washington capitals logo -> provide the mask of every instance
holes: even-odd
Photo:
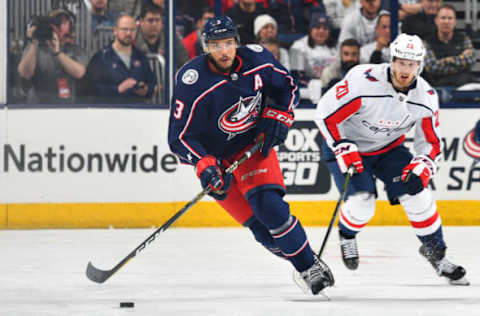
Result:
[[[239,101],[227,109],[220,117],[218,123],[219,128],[224,132],[228,134],[228,141],[237,135],[246,132],[256,124],[256,118],[259,114],[261,109],[262,94],[259,90],[255,96],[244,97],[240,97]]]
[[[371,69],[366,70],[364,74],[365,74],[366,78],[370,81],[375,82],[379,80],[377,79],[369,73],[371,72],[373,68],[369,68]]]

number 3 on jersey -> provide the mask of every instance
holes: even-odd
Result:
[[[179,119],[183,116],[182,115],[184,108],[184,103],[177,99],[175,102],[175,104],[176,106],[173,114],[174,118],[178,120]]]

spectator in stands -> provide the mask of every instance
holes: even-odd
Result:
[[[196,25],[195,17],[197,17],[204,7],[209,7],[209,0],[194,0],[196,1],[188,0],[176,0],[176,12],[182,15],[187,15],[193,18],[193,23],[192,27],[195,29]],[[193,30],[193,29],[188,33],[186,34],[190,34]],[[211,7],[212,9],[213,11],[213,7]]]
[[[137,48],[145,53],[160,54],[165,56],[165,35],[162,18],[163,14],[163,10],[159,6],[152,4],[147,4],[142,7],[140,15],[139,22],[140,27],[137,33],[135,44],[136,48]],[[180,38],[176,35],[176,44],[175,48],[176,56],[176,68],[179,69],[188,59],[187,52]]]
[[[47,22],[34,21],[27,31],[27,36],[30,42],[24,51],[17,70],[21,78],[26,79],[31,84],[31,88],[28,92],[28,102],[37,103],[49,103],[53,104],[64,103],[72,103],[75,97],[77,80],[81,79],[85,75],[87,60],[87,53],[75,44],[74,31],[74,18],[70,12],[62,9],[54,9],[47,14],[52,20],[50,24]]]
[[[194,0],[196,1],[188,0],[175,0],[176,2],[175,28],[178,36],[183,39],[187,35],[194,31],[195,27],[195,20],[191,10],[199,10],[203,5],[204,0]],[[160,6],[165,13],[165,0],[146,0],[144,4],[151,3]]]
[[[94,34],[97,28],[101,26],[109,27],[113,27],[116,21],[120,14],[118,11],[110,10],[108,8],[108,0],[90,0],[91,4],[92,22],[92,33]]]
[[[128,15],[123,15],[118,18],[114,31],[114,39],[113,43],[96,53],[92,58],[88,66],[88,78],[93,86],[93,93],[98,103],[108,103],[112,104],[131,103],[146,103],[154,92],[155,78],[150,66],[147,58],[144,53],[133,46],[136,33],[136,24],[134,18]]]
[[[266,48],[268,51],[272,53],[276,60],[277,60],[288,70],[290,70],[290,64],[289,60],[288,51],[280,46],[280,44],[276,38],[265,38],[261,40],[260,39],[259,44]]]
[[[323,72],[321,77],[322,85],[322,94],[324,93],[344,77],[349,70],[360,63],[360,46],[355,39],[348,39],[341,43],[340,48],[340,60],[333,63],[327,66]]]
[[[405,33],[413,35],[418,35],[422,40],[426,40],[428,38],[432,36],[436,33],[436,28],[434,20],[440,6],[441,6],[442,0],[421,0],[422,9],[419,13],[407,16],[403,21],[401,29],[402,33]]]
[[[422,3],[418,0],[399,0],[399,9],[398,16],[399,20],[403,21],[406,17],[419,13],[422,9]]]
[[[228,10],[234,6],[234,0],[221,0],[222,8],[222,13],[224,13],[228,11]],[[213,8],[215,4],[215,0],[209,0],[209,5]]]
[[[362,46],[360,50],[360,63],[367,63],[378,64],[386,62],[390,62],[390,52],[389,45],[391,37],[390,25],[391,21],[390,12],[386,11],[381,11],[378,18],[377,23],[375,30],[376,38],[374,42],[369,43]]]
[[[176,5],[175,26],[175,30],[178,36],[182,39],[187,35],[194,31],[195,27],[195,20],[194,16],[197,14],[192,15],[191,12],[196,12],[198,13],[201,8],[206,5],[207,0],[175,0]],[[159,6],[162,10],[162,12],[166,12],[165,0],[139,0],[139,6],[138,4],[135,6],[133,16],[137,17],[141,14],[141,9],[146,5],[155,5]]]
[[[325,9],[322,0],[274,0],[264,1],[264,6],[268,12],[278,23],[278,33],[283,34],[296,33],[300,33],[304,34],[308,32],[309,18],[311,14],[319,12],[325,13]],[[265,2],[268,2],[268,7],[265,6]]]
[[[359,0],[323,0],[324,4],[327,15],[332,24],[332,30],[338,34],[339,34],[345,17],[347,15],[354,11],[360,11],[360,5]]]
[[[338,59],[338,52],[335,46],[334,41],[330,36],[330,24],[325,14],[321,13],[316,13],[312,15],[310,23],[310,31],[308,35],[294,42],[290,49],[290,65],[292,73],[300,87],[300,93],[301,99],[306,99],[315,102],[321,97],[321,82],[320,78],[325,67]]]
[[[257,17],[254,22],[254,31],[256,38],[256,42],[260,43],[269,49],[270,48],[275,51],[277,50],[274,46],[278,46],[278,55],[279,55],[277,59],[285,68],[290,69],[289,57],[288,52],[286,49],[279,46],[279,42],[277,40],[277,24],[275,20],[269,15],[265,14]]]
[[[343,42],[344,40],[352,38],[356,40],[360,45],[364,45],[373,41],[375,36],[375,28],[377,21],[381,3],[381,0],[360,0],[361,8],[360,10],[356,10],[345,16],[339,36],[339,42]]]
[[[120,12],[129,13],[133,13],[134,7],[138,1],[136,0],[109,0],[109,8],[115,11]]]
[[[214,17],[214,11],[211,7],[207,6],[201,9],[201,13],[199,17],[196,22],[197,30],[192,32],[183,39],[183,43],[187,51],[188,55],[190,59],[195,57],[203,53],[203,49],[201,41],[201,36],[206,21],[209,19]]]
[[[226,15],[230,17],[234,22],[237,28],[240,37],[240,41],[242,45],[253,43],[255,42],[255,38],[254,31],[253,27],[255,18],[260,15],[266,13],[265,9],[261,5],[257,5],[256,0],[238,0],[238,3],[232,8],[226,12]]]
[[[456,23],[456,13],[453,6],[446,4],[441,6],[435,18],[435,23],[437,27],[437,33],[426,40],[426,46],[427,52],[425,60],[425,70],[424,77],[434,86],[459,86],[473,81],[473,77],[471,69],[475,61],[474,50],[470,38],[463,33],[455,29]]]

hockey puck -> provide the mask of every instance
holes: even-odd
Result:
[[[120,302],[120,307],[123,308],[133,308],[134,306],[134,302]]]

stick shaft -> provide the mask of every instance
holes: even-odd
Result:
[[[333,226],[336,220],[338,213],[340,207],[344,199],[350,178],[351,178],[355,169],[352,166],[347,172],[347,174],[344,181],[341,192],[331,219],[325,236],[322,242],[322,244],[318,254],[319,259],[323,253],[325,247],[330,233]]]
[[[115,266],[110,270],[103,270],[96,268],[90,261],[87,266],[86,275],[90,280],[99,283],[103,283],[139,253],[155,240],[158,235],[169,228],[174,223],[186,212],[205,196],[210,192],[210,187],[206,187],[161,226],[156,230],[139,245],[124,258]],[[225,171],[227,173],[232,173],[235,169],[249,158],[263,146],[263,139],[260,138],[254,145],[241,156],[238,160],[233,162]]]

